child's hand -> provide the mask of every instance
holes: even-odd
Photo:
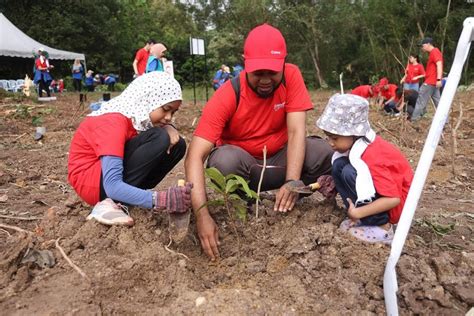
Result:
[[[347,198],[348,204],[349,202],[348,212],[348,216],[351,220],[355,221],[359,219],[359,217],[357,215],[357,209],[350,198]]]
[[[180,139],[179,133],[173,126],[169,125],[165,125],[164,128],[167,131],[170,138],[170,145],[167,151],[168,154],[170,154],[172,147],[178,143]]]

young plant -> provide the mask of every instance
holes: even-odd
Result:
[[[230,174],[224,177],[219,170],[215,168],[208,168],[204,171],[209,181],[209,185],[219,197],[213,200],[209,200],[205,205],[224,206],[230,216],[232,217],[232,209],[234,209],[236,217],[241,220],[245,220],[247,216],[247,201],[242,197],[243,193],[247,199],[258,199],[256,192],[250,189],[246,180],[239,176],[234,174]]]

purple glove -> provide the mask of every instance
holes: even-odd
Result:
[[[333,198],[336,196],[337,192],[336,190],[334,181],[331,175],[321,175],[317,180],[317,181],[320,185],[320,187],[319,191],[324,197],[328,199]]]
[[[154,209],[159,210],[165,209],[169,213],[183,213],[187,211],[191,206],[191,190],[193,186],[192,183],[187,182],[185,186],[175,186],[171,187],[165,191],[159,191],[154,194]]]

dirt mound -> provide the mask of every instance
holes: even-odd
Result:
[[[26,100],[20,101],[27,110],[19,110],[18,101],[2,100],[0,155],[0,251],[0,306],[5,314],[143,314],[147,313],[192,314],[368,314],[385,312],[382,284],[384,267],[390,250],[388,246],[363,244],[337,229],[345,215],[343,209],[323,200],[318,193],[301,200],[292,212],[278,215],[271,210],[271,203],[265,203],[258,219],[252,211],[246,223],[230,221],[225,211],[215,208],[212,212],[220,231],[222,259],[211,264],[201,252],[193,222],[189,235],[180,245],[169,245],[168,220],[166,214],[154,215],[146,209],[132,208],[130,213],[135,220],[134,227],[108,227],[85,219],[91,208],[80,202],[67,183],[67,150],[74,130],[85,112],[75,103],[75,95],[59,96],[57,102],[41,106]],[[464,315],[474,303],[474,256],[472,228],[474,216],[470,208],[472,201],[472,141],[473,93],[466,92],[457,96],[454,110],[462,103],[464,112],[463,123],[457,132],[457,153],[453,162],[451,130],[447,127],[438,151],[403,254],[397,267],[399,286],[399,305],[401,314],[439,314]],[[400,147],[415,168],[428,128],[428,119],[415,128],[399,119],[384,117],[374,110],[371,119],[377,132]],[[192,123],[202,105],[196,108],[186,102],[177,114],[176,122],[189,141],[192,131]],[[34,142],[32,116],[40,116],[47,130],[42,142]],[[316,131],[313,123],[330,95],[323,94],[313,98],[318,110],[311,114],[309,129],[311,133]],[[159,187],[165,187],[184,175],[181,163]],[[57,242],[71,260],[86,274],[84,278],[67,263],[57,246]],[[26,233],[10,229],[6,225],[15,226],[30,232]]]

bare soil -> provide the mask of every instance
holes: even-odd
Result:
[[[201,251],[193,223],[188,237],[179,245],[171,245],[168,252],[168,220],[166,215],[155,216],[145,209],[133,208],[131,214],[137,223],[132,227],[108,227],[85,219],[92,208],[81,202],[67,182],[67,164],[69,143],[75,129],[87,111],[79,107],[78,96],[71,93],[58,96],[58,101],[40,104],[27,99],[0,97],[0,308],[3,315],[62,314],[235,314],[259,315],[274,314],[383,314],[385,310],[382,284],[384,267],[390,250],[387,246],[362,243],[339,231],[338,226],[345,216],[343,209],[323,200],[319,193],[304,199],[289,214],[276,214],[271,211],[271,203],[265,202],[258,219],[251,212],[246,223],[233,222],[221,208],[211,209],[220,230],[222,259],[211,264]],[[437,151],[403,254],[397,267],[399,286],[398,302],[401,314],[448,315],[464,315],[474,304],[473,194],[473,163],[474,91],[457,93],[450,120]],[[427,134],[433,111],[414,127],[400,118],[390,118],[373,109],[371,119],[374,129],[386,139],[398,145],[415,168]],[[176,115],[176,124],[189,142],[193,129],[192,123],[199,115],[203,102],[196,107],[188,100]],[[308,129],[311,134],[319,133],[313,124],[330,96],[330,92],[317,92],[312,95],[316,110],[310,114]],[[47,131],[42,141],[34,141],[33,117],[40,117]],[[158,187],[165,188],[184,176],[181,162]],[[72,261],[86,274],[84,278],[67,263],[55,244],[59,238],[58,244]],[[459,116],[462,105],[462,122],[454,138],[451,133]],[[99,99],[100,95],[91,94],[88,101]],[[30,233],[19,232],[5,225],[25,230]],[[453,156],[454,139],[458,148]]]

